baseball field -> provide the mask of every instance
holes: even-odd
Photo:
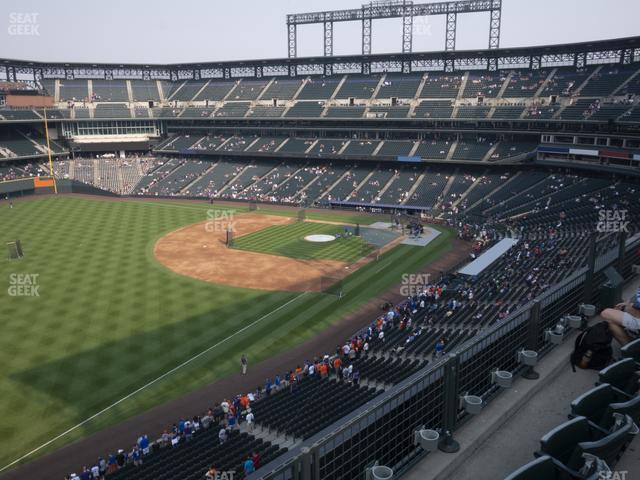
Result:
[[[450,249],[451,232],[446,229],[427,247],[392,245],[375,260],[352,267],[374,249],[355,236],[327,244],[312,244],[301,239],[308,234],[338,234],[346,224],[365,224],[388,218],[329,211],[307,213],[307,221],[299,222],[295,210],[261,210],[191,203],[107,200],[60,196],[17,201],[11,209],[7,203],[0,203],[0,229],[3,243],[20,239],[26,256],[19,260],[0,259],[0,276],[4,288],[0,296],[0,438],[7,440],[0,451],[0,469],[25,461],[236,372],[240,354],[247,351],[253,364],[298,345],[401,281],[402,274],[414,272]],[[224,244],[224,229],[208,228],[212,211],[238,226],[232,249]],[[318,278],[334,275],[340,270],[342,298],[309,285],[322,285]],[[257,277],[255,283],[245,283],[244,277]],[[257,262],[262,270],[246,270]],[[287,281],[297,273],[308,277]]]

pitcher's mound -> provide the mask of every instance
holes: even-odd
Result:
[[[332,235],[322,234],[312,234],[314,235],[309,235],[304,237],[304,240],[311,242],[322,243],[330,242],[336,240],[336,237]]]

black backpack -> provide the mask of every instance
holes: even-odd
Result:
[[[606,322],[600,322],[584,330],[576,337],[575,341],[574,350],[571,355],[570,360],[571,365],[574,372],[576,367],[587,369],[599,370],[607,366],[612,358],[612,349],[611,345],[612,339],[612,335]]]

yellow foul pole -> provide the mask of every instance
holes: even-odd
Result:
[[[46,111],[46,107],[44,107],[44,120],[45,132],[47,144],[47,148],[49,165],[51,177],[53,181],[54,189],[54,193],[57,194],[57,184],[55,179],[54,172],[52,165],[52,158],[51,151],[49,134],[48,129],[48,124]]]

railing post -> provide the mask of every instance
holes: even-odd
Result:
[[[307,447],[302,447],[301,450],[302,455],[301,458],[301,473],[300,480],[311,480],[311,453],[310,455],[311,450]]]
[[[619,247],[617,263],[618,270],[620,274],[624,277],[624,269],[626,253],[626,247],[627,231],[623,229],[620,233],[619,240]]]
[[[452,434],[456,424],[459,401],[458,390],[458,380],[459,360],[458,356],[454,354],[450,354],[448,361],[444,364],[444,373],[443,382],[444,394],[443,423],[441,439],[438,448],[442,451],[448,453],[456,453],[460,448],[458,442],[454,440]]]
[[[530,311],[530,317],[528,325],[526,348],[529,350],[538,351],[538,345],[539,333],[541,317],[541,304],[539,300],[536,300],[533,304]]]
[[[320,480],[320,473],[319,452],[319,448],[316,444],[312,449],[310,456],[311,463],[310,472],[311,472],[310,476],[310,480]]]
[[[587,262],[587,269],[585,280],[585,285],[583,297],[583,303],[589,304],[592,303],[593,293],[593,283],[595,271],[596,245],[596,235],[597,234],[593,233],[590,239],[589,250]]]

